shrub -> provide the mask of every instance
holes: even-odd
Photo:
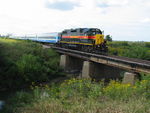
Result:
[[[145,42],[145,47],[146,47],[150,48],[150,42]]]
[[[0,47],[1,45],[0,51],[0,55],[1,59],[0,60],[0,81],[1,79],[0,85],[0,89],[7,89],[11,88],[12,90],[15,88],[21,88],[27,86],[28,86],[33,82],[39,83],[42,82],[46,82],[50,81],[50,80],[60,76],[64,76],[64,74],[62,74],[61,70],[58,66],[59,62],[59,55],[51,49],[43,49],[41,45],[41,44],[36,43],[31,41],[18,40],[6,39],[0,39]]]
[[[34,81],[34,82],[38,82],[47,81],[48,79],[48,77],[46,73],[46,68],[43,64],[42,66],[43,63],[41,59],[39,57],[28,54],[29,55],[24,54],[21,58],[21,59],[16,62],[17,72],[18,70],[18,75],[22,76],[23,80],[28,83],[30,83]]]
[[[61,88],[61,93],[65,95],[62,96],[66,97],[78,95],[85,97],[89,97],[90,99],[90,97],[94,98],[95,96],[95,98],[101,95],[102,94],[101,90],[102,92],[101,88],[102,90],[102,84],[98,84],[93,82],[92,84],[90,79],[70,79],[72,80],[68,80],[62,84],[60,88]],[[63,93],[68,93],[66,94]]]
[[[124,57],[137,58],[146,60],[150,60],[150,55],[149,42],[134,42],[120,41],[117,41],[113,42],[108,42],[109,52],[109,54],[113,55],[124,56]]]

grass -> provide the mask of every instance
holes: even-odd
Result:
[[[134,99],[127,102],[121,101],[108,100],[103,102],[99,102],[96,100],[81,98],[75,99],[77,98],[72,98],[72,100],[69,100],[63,103],[59,100],[55,100],[51,99],[44,101],[38,102],[40,103],[33,104],[32,108],[30,107],[28,107],[18,112],[23,113],[146,113],[150,112],[149,105],[149,104],[144,103],[147,101],[143,99],[138,100]],[[72,104],[70,105],[66,106],[68,105],[66,104]]]
[[[127,57],[131,58],[135,58],[147,60],[150,60],[150,42],[136,42],[120,41],[114,41],[112,42],[108,42],[109,52],[110,54],[115,55]]]
[[[150,88],[150,83],[149,79],[144,79],[141,81],[137,81],[135,85],[133,86],[129,84],[122,84],[121,82],[117,81],[111,81],[108,85],[104,85],[103,81],[99,82],[100,83],[95,82],[91,82],[91,80],[89,79],[78,79],[72,78],[74,79],[67,80],[62,83],[49,86],[47,85],[42,85],[38,86],[32,85],[31,88],[32,90],[29,92],[19,92],[13,97],[9,100],[4,109],[2,113],[149,113],[150,111],[150,94],[149,96]]]

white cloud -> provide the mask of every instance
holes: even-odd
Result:
[[[129,0],[120,0],[122,1],[118,0],[100,0],[96,2],[99,2],[97,3],[103,4],[107,4],[109,6],[120,6],[127,5],[129,2]]]
[[[78,3],[80,1],[76,0],[47,0],[48,1],[51,3],[60,2],[69,2]],[[45,1],[46,1],[46,0],[45,0]]]
[[[145,18],[140,21],[143,23],[150,23],[150,18]]]
[[[106,34],[110,34],[117,40],[130,40],[133,36],[133,39],[138,37],[140,41],[144,39],[139,36],[143,34],[148,34],[144,36],[148,38],[150,34],[147,32],[150,27],[149,19],[150,15],[149,13],[150,9],[150,4],[149,0],[93,0],[2,0],[0,3],[1,4],[0,11],[0,33],[16,33],[21,34],[36,33],[47,32],[60,31],[67,28],[86,27],[96,27],[100,28],[105,31]],[[58,2],[63,3],[67,2],[75,4],[71,10],[60,10],[63,8],[57,9],[58,8],[45,7],[45,4],[48,2],[56,5]],[[143,32],[138,32],[141,28]],[[139,29],[136,28],[139,27]]]

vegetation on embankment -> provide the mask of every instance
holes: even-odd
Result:
[[[136,42],[120,41],[111,41],[113,42],[108,42],[109,52],[110,54],[115,55],[127,57],[132,58],[137,58],[146,60],[150,60],[150,42]]]
[[[27,86],[31,85],[32,82],[39,83],[43,82],[47,82],[54,78],[62,75],[58,66],[59,60],[59,56],[56,52],[51,49],[43,49],[41,44],[36,43],[34,42],[22,40],[16,40],[4,38],[0,38],[0,90],[14,89],[19,88],[23,88]]]
[[[20,92],[16,93],[16,95],[8,100],[8,104],[6,104],[2,112],[3,113],[149,113],[150,111],[150,81],[149,77],[146,79],[142,79],[142,81],[137,81],[135,85],[131,86],[130,84],[121,84],[120,82],[112,81],[107,85],[106,84],[105,86],[103,82],[96,83],[98,82],[91,82],[91,80],[87,79],[75,79],[67,80],[60,84],[50,86],[46,85],[35,86],[34,84],[31,86],[32,90],[30,93],[24,92]]]
[[[141,81],[137,81],[133,87],[129,84],[121,84],[120,82],[112,81],[107,85],[104,85],[104,81],[99,83],[89,80],[83,79],[75,79],[67,80],[62,83],[48,86],[40,83],[47,82],[54,78],[62,75],[58,66],[58,55],[53,50],[49,49],[43,49],[41,45],[30,41],[17,40],[7,39],[0,39],[0,89],[10,89],[17,88],[30,85],[31,90],[27,91],[19,91],[6,100],[6,104],[1,112],[4,113],[100,113],[112,113],[116,112],[127,113],[149,113],[150,111],[150,75],[145,78],[141,78]],[[118,44],[118,46],[113,43],[119,43],[119,42],[110,42],[108,46],[115,49],[109,51],[113,54],[117,54],[122,57],[126,52],[132,50],[129,46],[125,46],[124,42],[121,42],[121,46]],[[135,52],[131,51],[131,54],[137,52],[137,56],[134,58],[139,58],[146,59],[150,57],[146,56],[146,58],[144,53],[135,49]],[[145,45],[141,47],[150,48],[148,43],[147,47]]]

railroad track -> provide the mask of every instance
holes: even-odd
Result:
[[[54,49],[58,52],[64,54],[66,54],[72,56],[78,57],[82,59],[89,60],[96,62],[97,62],[110,65],[119,67],[119,66],[126,69],[129,69],[136,72],[141,72],[150,73],[150,61],[138,59],[132,58],[123,57],[119,56],[109,55],[103,55],[91,53],[75,50],[63,48],[58,47],[51,45],[45,45],[47,46]]]

